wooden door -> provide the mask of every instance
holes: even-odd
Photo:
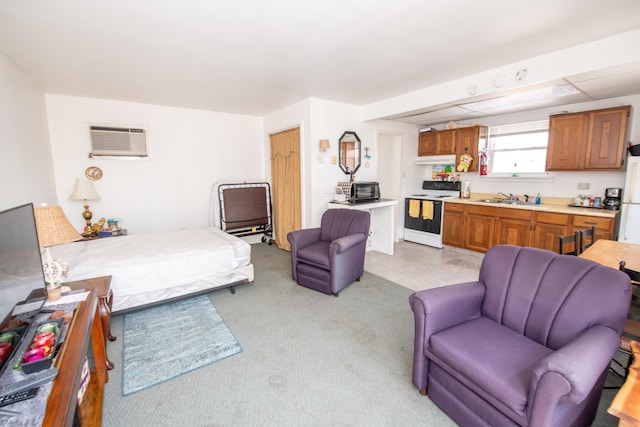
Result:
[[[529,246],[531,241],[531,223],[530,216],[526,219],[514,218],[499,218],[496,225],[496,236],[493,245],[504,244],[523,246]]]
[[[444,212],[442,232],[443,244],[458,247],[463,247],[464,243],[464,237],[463,233],[464,229],[464,205],[459,204],[455,204],[444,202]]]
[[[270,135],[272,182],[272,197],[275,243],[279,248],[289,251],[290,247],[287,237],[288,232],[300,229],[301,225],[300,142],[300,131],[298,127]]]
[[[578,170],[582,168],[585,141],[587,136],[587,114],[581,113],[569,114],[550,117],[549,130],[549,135],[546,164],[546,170]]]
[[[566,236],[570,234],[566,225],[564,226],[552,224],[536,224],[534,227],[533,238],[533,242],[532,246],[538,248],[550,250],[555,252],[559,252],[559,240],[560,236]]]
[[[495,216],[487,211],[483,211],[483,207],[470,206],[467,206],[465,214],[464,231],[465,248],[476,251],[485,252],[493,246],[493,239],[495,224]]]
[[[533,224],[532,246],[557,252],[559,251],[559,237],[568,235],[572,233],[569,226],[570,215],[557,213],[538,212],[534,215]]]

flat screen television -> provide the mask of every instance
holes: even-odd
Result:
[[[32,290],[39,288],[46,289],[40,248],[38,240],[33,204],[29,203],[0,212],[0,322],[11,313],[16,303],[24,301]]]

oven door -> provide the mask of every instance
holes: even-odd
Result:
[[[406,198],[405,201],[405,219],[404,224],[406,229],[441,235],[442,217],[442,211],[443,205],[441,200],[427,200]],[[430,220],[427,203],[433,203],[433,213]],[[426,213],[427,218],[424,217]]]

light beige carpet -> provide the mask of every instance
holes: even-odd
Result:
[[[112,329],[119,339],[108,344],[109,356],[116,366],[110,373],[110,382],[106,385],[103,426],[422,426],[446,427],[456,425],[426,397],[420,395],[411,382],[413,342],[413,316],[408,303],[411,290],[369,273],[357,282],[344,289],[337,298],[300,287],[291,280],[289,253],[265,244],[252,245],[255,279],[253,284],[238,287],[235,296],[225,289],[209,294],[217,309],[244,349],[242,353],[129,396],[121,396],[122,368],[122,316],[113,316]],[[617,420],[605,412],[614,390],[606,390],[594,427],[617,426]],[[459,255],[442,253],[443,258]]]
[[[106,386],[103,426],[349,426],[418,425],[455,426],[428,398],[420,395],[411,382],[413,335],[413,318],[408,303],[410,290],[368,273],[361,280],[343,290],[337,298],[301,287],[291,280],[289,253],[265,244],[252,245],[255,276],[254,284],[238,287],[235,295],[224,289],[209,294],[220,314],[243,347],[242,353],[125,397],[121,396],[122,366],[122,316],[113,316],[112,330],[119,340],[108,345],[109,356],[116,366],[110,373],[110,381]]]

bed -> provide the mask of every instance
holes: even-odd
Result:
[[[251,261],[251,246],[243,240],[212,227],[203,227],[144,234],[109,237],[54,246],[51,251],[53,257],[69,264],[68,281],[111,275],[111,289],[114,294],[112,312],[129,311],[193,294],[236,285],[253,281],[254,273]]]

